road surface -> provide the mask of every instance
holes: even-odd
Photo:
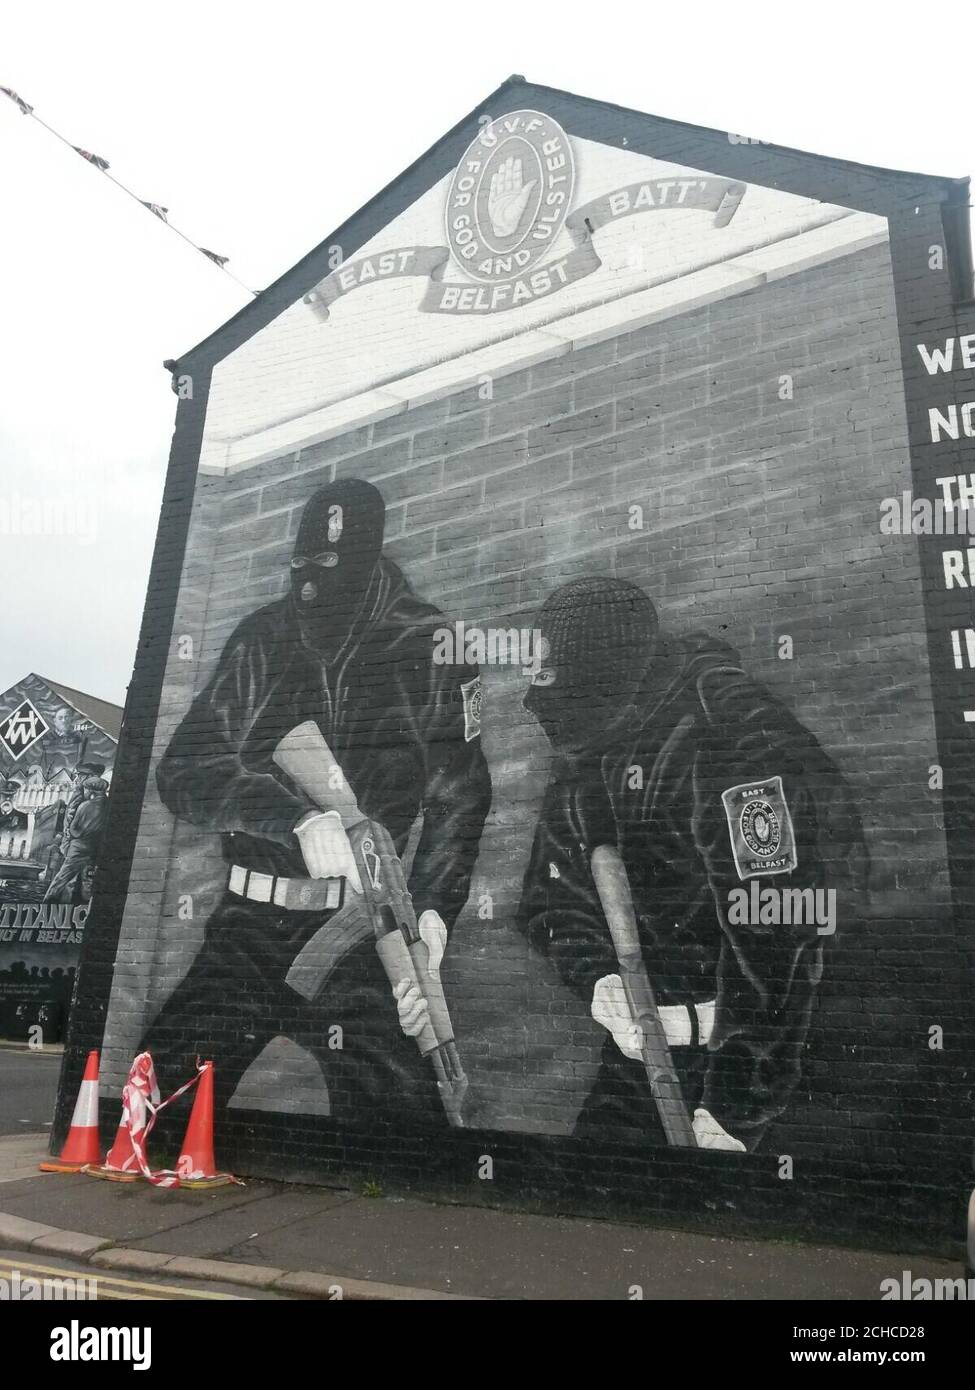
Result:
[[[52,1122],[62,1057],[60,1052],[31,1051],[0,1047],[0,1136],[49,1130]]]

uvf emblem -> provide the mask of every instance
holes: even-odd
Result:
[[[729,828],[736,870],[740,879],[790,872],[796,868],[797,862],[793,825],[780,777],[773,777],[764,781],[732,787],[722,793],[722,800]]]
[[[454,259],[471,278],[492,284],[529,270],[549,252],[569,210],[574,184],[574,162],[567,135],[551,117],[529,109],[502,116],[486,125],[464,155],[454,175],[446,205],[446,234]]]
[[[742,836],[747,846],[753,853],[767,858],[776,855],[781,845],[781,830],[775,809],[769,801],[759,798],[748,803],[741,813],[739,821]]]
[[[17,708],[0,722],[0,742],[9,755],[15,760],[24,754],[48,732],[49,726],[29,699],[25,699]]]

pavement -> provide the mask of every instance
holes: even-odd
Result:
[[[56,1260],[116,1280],[117,1296],[124,1297],[126,1279],[170,1289],[176,1298],[195,1280],[208,1289],[234,1290],[246,1298],[569,1300],[878,1300],[882,1280],[910,1270],[913,1277],[958,1278],[963,1266],[948,1260],[788,1242],[732,1238],[625,1223],[430,1202],[390,1193],[256,1181],[207,1191],[102,1182],[85,1175],[40,1174],[58,1080],[60,1049],[35,1050],[0,1048],[0,1251],[24,1251],[39,1265]]]
[[[206,1280],[216,1287],[303,1298],[370,1300],[707,1300],[878,1300],[882,1280],[910,1270],[913,1277],[958,1278],[962,1265],[947,1260],[783,1242],[744,1240],[629,1224],[434,1203],[407,1197],[258,1181],[206,1191],[155,1188],[145,1183],[115,1184],[83,1175],[38,1174],[36,1165],[46,1154],[46,1134],[38,1132],[0,1138],[0,1249],[29,1251],[33,1259],[62,1256],[103,1271],[123,1272],[158,1281]]]

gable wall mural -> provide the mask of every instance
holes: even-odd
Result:
[[[231,1161],[285,1177],[381,1171],[422,1187],[470,1191],[496,1166],[503,1197],[574,1190],[577,1202],[707,1218],[728,1191],[778,1223],[807,1221],[838,1174],[895,1170],[912,1145],[933,1145],[944,1157],[934,1209],[950,1224],[972,1127],[958,1083],[970,1039],[946,825],[924,554],[911,506],[915,477],[891,226],[884,215],[682,163],[577,135],[545,110],[516,105],[482,124],[459,161],[354,252],[328,247],[330,271],[214,368],[197,432],[198,476],[168,504],[185,510],[186,549],[156,554],[173,577],[152,716],[141,718],[145,781],[134,774],[112,829],[131,843],[124,875],[104,881],[105,931],[87,950],[85,970],[101,1000],[78,1029],[104,1032],[104,1070],[120,1086],[134,1052],[149,1047],[166,1091],[185,1081],[198,1054],[216,1061],[218,1132]],[[807,1175],[791,1208],[780,1176],[783,1155]],[[852,1224],[885,1219],[866,1182]]]

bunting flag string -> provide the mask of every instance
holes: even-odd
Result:
[[[207,258],[250,295],[256,297],[257,292],[249,288],[228,268],[229,258],[197,244],[189,237],[169,222],[168,208],[156,202],[142,199],[110,172],[110,163],[103,157],[73,143],[36,114],[35,109],[12,88],[0,85],[0,92],[17,106],[22,115],[30,117],[56,138],[88,162],[124,193],[135,200],[197,251]]]
[[[104,158],[85,150],[78,146],[73,146],[75,151],[101,171],[106,172],[109,170],[109,163]]]
[[[0,87],[0,91],[14,102],[18,107],[23,115],[31,115],[34,109],[20,97],[16,92],[9,88],[5,87]]]

